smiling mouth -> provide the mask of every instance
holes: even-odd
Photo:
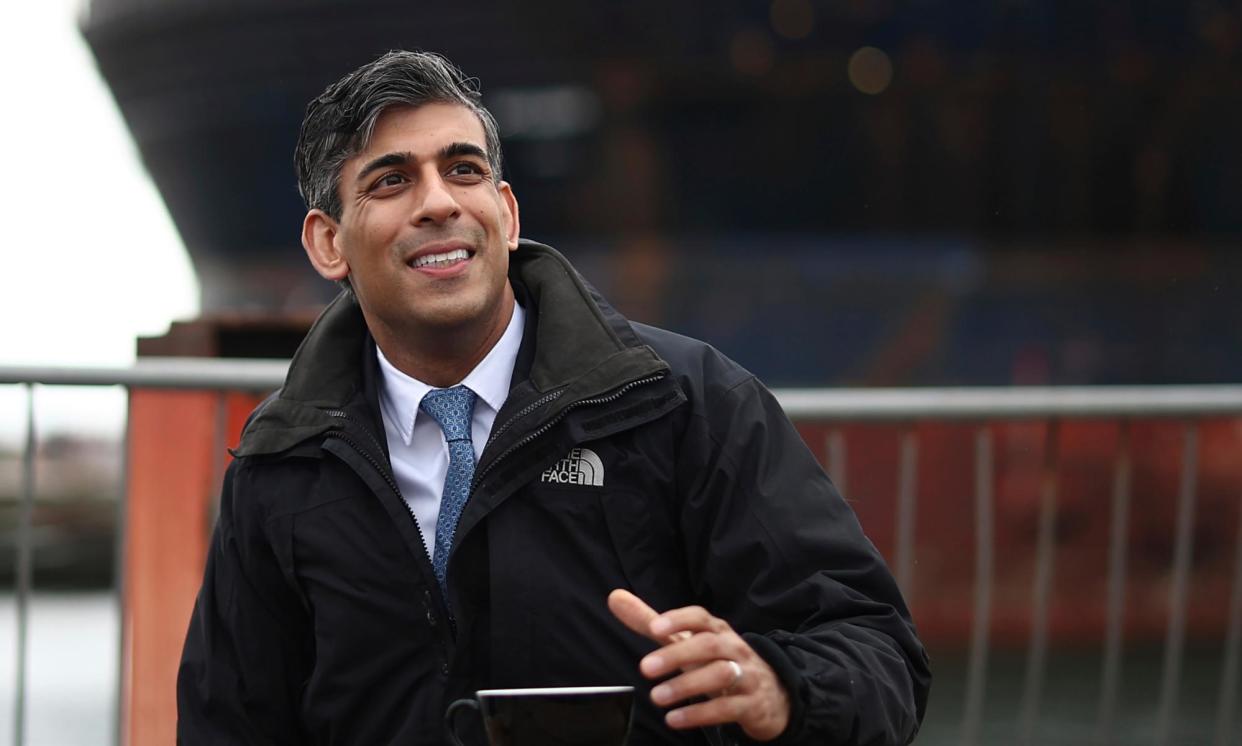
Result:
[[[474,252],[460,248],[438,253],[427,254],[417,257],[408,264],[413,268],[430,268],[435,269],[448,267],[471,258]]]

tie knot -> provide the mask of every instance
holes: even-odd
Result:
[[[445,435],[445,439],[449,442],[461,440],[471,441],[471,424],[476,395],[469,387],[459,385],[448,389],[433,389],[424,396],[419,405],[420,409],[429,415],[438,423]]]

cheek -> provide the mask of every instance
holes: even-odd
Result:
[[[368,211],[359,214],[346,234],[346,238],[355,249],[355,253],[362,252],[373,252],[380,249],[389,242],[394,232],[395,224],[390,220],[386,220],[382,213],[375,211]]]
[[[471,217],[486,230],[490,230],[494,226],[496,219],[492,212],[485,206],[477,206],[469,210]]]
[[[494,201],[490,199],[482,202],[476,202],[467,209],[471,216],[490,233],[495,232],[503,235],[506,223],[506,217],[504,207],[498,199]]]

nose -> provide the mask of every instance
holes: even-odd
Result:
[[[445,182],[438,176],[423,180],[424,187],[422,199],[411,216],[411,222],[415,224],[441,224],[460,215],[460,206]]]

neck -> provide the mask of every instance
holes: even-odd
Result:
[[[419,328],[400,331],[372,326],[371,332],[384,355],[399,371],[437,388],[447,388],[458,384],[482,361],[502,337],[512,316],[515,302],[512,290],[507,287],[499,311],[487,326]]]

